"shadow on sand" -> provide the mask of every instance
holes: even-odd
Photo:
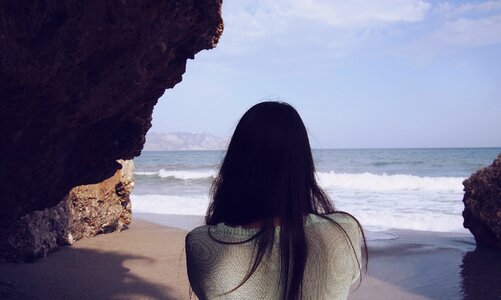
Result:
[[[124,262],[132,260],[141,260],[145,264],[154,263],[151,259],[139,256],[126,255],[110,252],[102,252],[86,249],[78,249],[71,247],[66,247],[44,259],[33,263],[25,264],[0,263],[0,298],[5,299],[175,299],[169,287],[149,282],[131,273],[129,269],[124,266]]]

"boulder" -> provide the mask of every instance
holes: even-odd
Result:
[[[130,224],[132,215],[130,196],[134,183],[133,169],[134,165],[132,160],[126,161],[118,160],[122,165],[122,169],[118,171],[111,177],[98,184],[84,185],[73,188],[65,199],[68,204],[70,213],[69,231],[71,235],[68,240],[73,241],[94,236],[101,233],[106,233],[123,230]]]
[[[129,160],[141,153],[147,131],[150,127],[153,108],[159,98],[165,91],[181,81],[187,59],[192,59],[197,52],[215,47],[222,32],[221,0],[180,0],[174,1],[132,0],[30,0],[0,1],[0,135],[0,246],[23,226],[37,225],[44,233],[51,226],[57,237],[61,236],[58,225],[44,223],[47,219],[44,209],[56,206],[76,186],[98,183],[114,175],[121,167],[117,159]],[[50,213],[56,223],[65,223],[65,203]],[[104,231],[125,221],[106,225]],[[81,206],[80,211],[88,209],[90,214],[95,208]],[[31,212],[30,221],[24,221]],[[81,232],[82,237],[90,233]]]
[[[478,245],[492,247],[501,250],[501,154],[493,163],[493,164],[476,172],[463,182],[465,194],[463,200],[465,207],[463,212],[464,222],[464,227],[468,229],[473,234]]]
[[[54,207],[32,212],[20,218],[16,221],[10,234],[0,251],[2,258],[10,261],[23,262],[30,261],[47,255],[51,251],[62,245],[69,245],[78,240],[94,236],[98,234],[124,230],[131,221],[131,208],[130,195],[134,185],[133,168],[133,161],[121,161],[117,161],[124,167],[111,177],[98,184],[85,185],[74,187],[64,199]]]

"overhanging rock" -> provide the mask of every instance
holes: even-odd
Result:
[[[0,245],[4,242],[16,220],[29,213],[57,205],[73,187],[100,182],[112,176],[120,168],[117,159],[129,160],[141,153],[147,131],[151,127],[152,109],[164,91],[181,81],[187,60],[203,49],[214,48],[222,32],[221,0],[189,0],[167,1],[129,0],[111,1],[48,0],[32,1],[20,0],[0,2],[0,134]]]

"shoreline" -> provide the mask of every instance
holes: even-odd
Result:
[[[370,241],[383,240],[389,240],[401,237],[409,238],[407,236],[434,237],[461,238],[471,241],[474,246],[475,244],[473,235],[469,232],[457,232],[435,231],[431,231],[407,229],[368,230],[364,229],[367,234],[366,238]],[[181,229],[189,231],[195,228],[195,227],[204,225],[204,220],[205,216],[197,215],[175,214],[147,213],[133,213],[134,218],[153,223],[158,225]]]
[[[107,234],[79,241],[72,246],[64,247],[41,260],[26,264],[0,263],[0,295],[4,299],[47,299],[54,298],[77,299],[189,299],[189,292],[184,253],[184,238],[188,230],[203,222],[203,217],[194,216],[142,214],[134,213],[131,227],[123,232]],[[473,237],[460,233],[443,233],[402,230],[389,230],[399,238],[369,240],[369,270],[359,287],[355,284],[348,299],[496,299],[501,293],[501,253],[488,249],[476,248]]]

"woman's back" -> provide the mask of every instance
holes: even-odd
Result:
[[[314,162],[306,128],[297,111],[287,103],[269,101],[255,104],[242,117],[236,127],[211,188],[205,224],[189,233],[186,240],[187,264],[190,283],[196,295],[203,299],[345,299],[352,282],[358,275],[360,267],[360,239],[363,235],[360,225],[354,217],[335,211],[333,204],[317,182]],[[229,227],[224,224],[238,225],[259,224],[260,229],[245,229],[241,227]],[[319,214],[331,216],[332,220],[321,218]],[[280,227],[275,227],[275,221],[279,221]]]
[[[247,240],[257,233],[258,229],[247,229],[240,227],[229,227],[220,222],[219,224],[202,226],[191,231],[186,238],[186,248],[189,280],[194,292],[202,299],[284,299],[283,284],[279,284],[280,274],[280,258],[279,235],[280,227],[276,227],[275,234],[275,241],[270,255],[265,255],[257,269],[243,285],[231,293],[223,294],[233,289],[241,283],[253,262],[257,248],[256,243],[257,239],[239,244],[233,243]],[[302,288],[303,299],[346,299],[351,285],[359,276],[361,258],[360,249],[360,233],[358,223],[351,217],[342,213],[335,213],[326,216],[341,226],[344,232],[332,222],[314,214],[308,215],[305,219],[305,229],[308,251]]]

